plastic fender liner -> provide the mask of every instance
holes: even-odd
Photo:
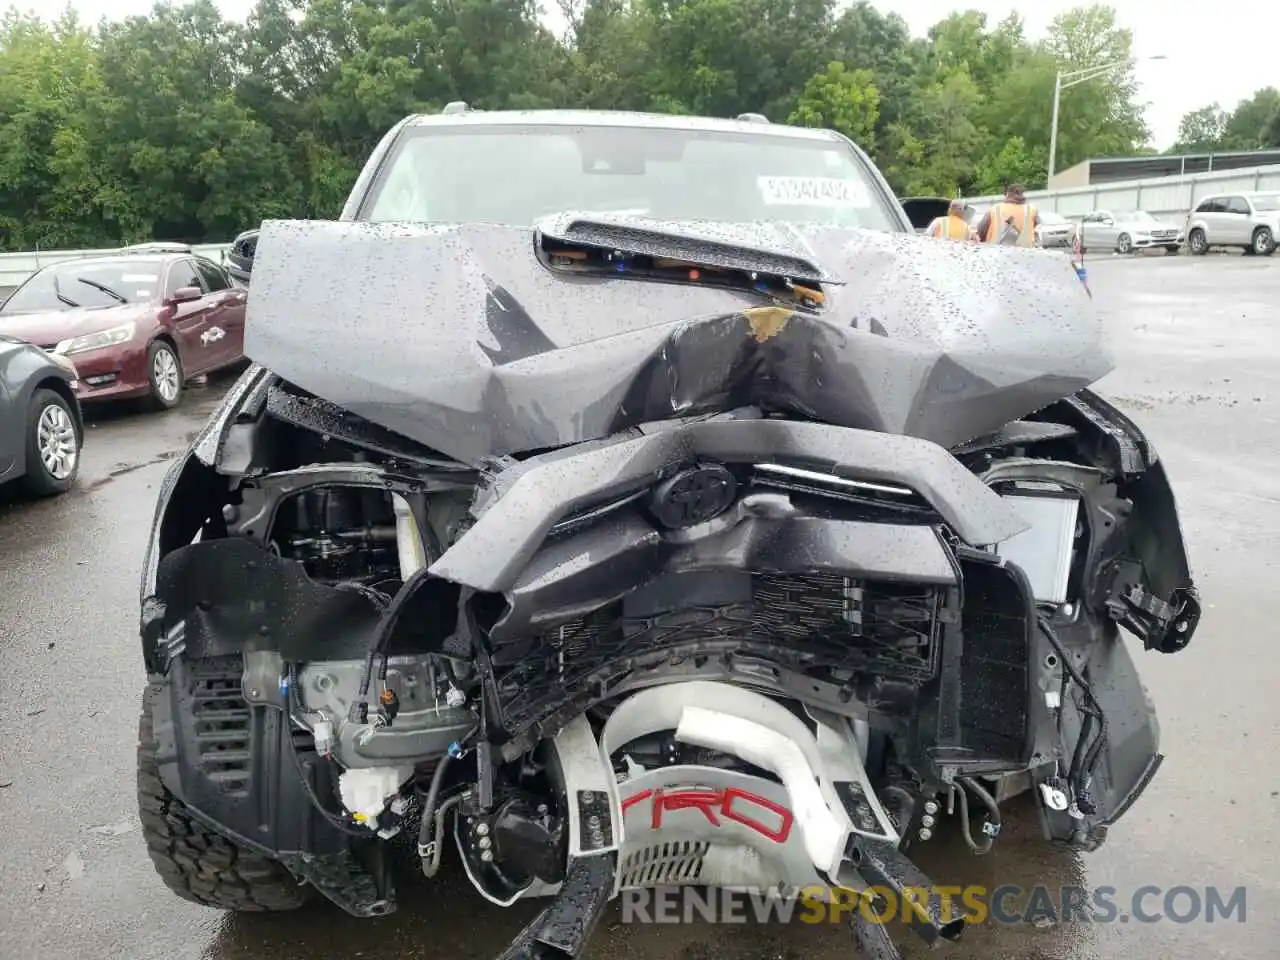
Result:
[[[337,589],[310,579],[302,563],[278,557],[244,538],[227,538],[189,545],[167,554],[159,564],[156,598],[163,607],[165,628],[171,630],[183,625],[185,647],[189,657],[198,658],[236,654],[249,650],[272,650],[291,661],[352,658],[366,653],[380,616],[372,602],[359,592]]]

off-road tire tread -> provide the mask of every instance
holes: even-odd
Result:
[[[164,786],[159,776],[152,722],[152,702],[165,691],[162,683],[150,683],[145,687],[139,725],[137,757],[137,791],[142,833],[154,867],[167,887],[181,898],[200,905],[239,912],[283,912],[301,907],[307,900],[306,890],[283,866],[215,832],[191,817],[183,803]]]

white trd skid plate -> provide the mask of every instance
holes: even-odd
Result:
[[[569,873],[560,895],[527,927],[501,960],[579,956],[608,899],[626,890],[692,884],[808,898],[833,898],[839,890],[863,890],[868,884],[864,876],[893,889],[931,886],[922,873],[898,851],[899,837],[877,799],[863,767],[862,750],[847,719],[811,712],[814,729],[780,704],[754,692],[719,683],[697,681],[651,688],[630,696],[614,710],[597,743],[585,715],[566,726],[554,740],[569,800]],[[677,765],[644,770],[628,757],[625,746],[642,736],[674,730],[676,740],[734,756],[773,776],[760,776],[703,765]],[[958,938],[966,921],[943,914],[940,899],[932,897],[923,916],[908,922],[928,944]],[[854,911],[850,918],[858,947],[882,960],[902,958],[885,929]],[[627,764],[625,776],[615,775],[615,753]],[[519,896],[540,896],[556,891],[530,889]],[[589,917],[581,905],[590,900]]]
[[[784,786],[775,782],[715,768],[695,766],[671,766],[636,776],[619,785],[623,831],[615,891],[677,885],[701,885],[759,890],[781,887],[798,889],[824,883],[806,851],[804,837]]]
[[[585,717],[567,726],[555,740],[570,796],[570,858],[618,851],[618,866],[614,895],[623,889],[689,884],[760,889],[858,883],[858,878],[842,868],[850,837],[855,834],[896,844],[899,838],[877,800],[862,766],[860,747],[845,719],[815,715],[816,733],[783,706],[757,693],[725,684],[697,681],[652,688],[635,694],[619,705],[607,722],[597,745]],[[636,738],[673,729],[678,741],[730,754],[778,777],[774,780],[713,767],[681,765],[644,770],[634,765],[621,783],[614,774],[613,755]]]

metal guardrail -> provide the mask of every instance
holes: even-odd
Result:
[[[118,252],[118,248],[96,249],[41,251],[29,251],[9,253],[0,253],[0,289],[10,291],[20,285],[39,269],[54,263],[86,257],[103,255]],[[192,251],[221,263],[230,243],[217,244],[193,245]]]
[[[1260,167],[1117,182],[1054,190],[1027,191],[1027,199],[1042,209],[1070,218],[1078,218],[1100,209],[1116,211],[1141,210],[1157,217],[1185,218],[1200,200],[1209,195],[1227,193],[1280,192],[1280,164]],[[995,203],[1003,198],[998,195],[966,198],[967,202],[976,205]]]

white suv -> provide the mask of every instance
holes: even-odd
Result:
[[[1187,240],[1190,251],[1198,255],[1206,253],[1210,247],[1239,247],[1252,254],[1269,255],[1275,251],[1280,231],[1280,194],[1252,193],[1214,195],[1202,199],[1189,216],[1187,223]]]

